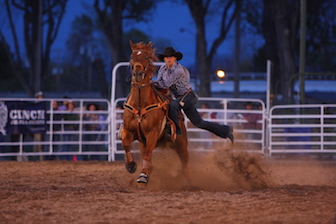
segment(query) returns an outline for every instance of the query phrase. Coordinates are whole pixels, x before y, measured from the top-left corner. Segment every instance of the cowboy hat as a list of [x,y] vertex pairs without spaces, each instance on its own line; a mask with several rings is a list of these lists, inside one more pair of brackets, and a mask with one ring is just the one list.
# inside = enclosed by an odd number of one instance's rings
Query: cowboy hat
[[159,53],[158,56],[159,60],[164,61],[164,57],[167,57],[172,56],[176,57],[177,61],[182,59],[183,55],[181,52],[176,52],[174,48],[172,47],[167,47],[164,51],[164,53],[162,54]]

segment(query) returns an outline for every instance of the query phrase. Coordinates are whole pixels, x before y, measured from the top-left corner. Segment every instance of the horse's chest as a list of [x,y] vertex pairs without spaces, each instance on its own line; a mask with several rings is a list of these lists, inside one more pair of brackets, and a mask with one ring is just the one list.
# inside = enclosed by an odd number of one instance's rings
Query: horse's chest
[[161,115],[160,111],[156,110],[154,114],[154,112],[147,113],[143,115],[135,114],[132,113],[126,114],[126,119],[124,119],[124,126],[129,130],[136,130],[140,127],[142,129],[146,129],[146,127],[154,127],[161,124],[162,123],[162,119],[159,118],[156,113],[160,113],[160,114],[162,118],[164,117],[163,112]]
[[127,129],[131,130],[132,129],[136,129],[137,125],[138,126],[142,119],[140,119],[142,118],[133,114],[130,114],[130,116],[128,116],[128,119],[124,119],[124,125]]

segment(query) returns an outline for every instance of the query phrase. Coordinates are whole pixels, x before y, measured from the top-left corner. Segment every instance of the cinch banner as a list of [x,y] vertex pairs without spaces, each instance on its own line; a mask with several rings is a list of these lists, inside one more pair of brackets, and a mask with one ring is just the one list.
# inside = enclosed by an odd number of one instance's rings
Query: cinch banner
[[15,134],[40,133],[46,133],[46,112],[47,104],[45,101],[39,102],[33,102],[9,101],[7,102],[0,102],[0,132],[2,135]]

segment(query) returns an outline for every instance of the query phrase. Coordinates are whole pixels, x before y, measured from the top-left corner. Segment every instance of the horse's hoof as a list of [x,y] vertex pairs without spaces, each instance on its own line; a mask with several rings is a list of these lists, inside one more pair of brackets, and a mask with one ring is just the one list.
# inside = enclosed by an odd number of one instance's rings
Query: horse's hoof
[[137,164],[133,161],[134,162],[128,163],[125,164],[126,168],[126,170],[130,173],[134,173],[135,172],[137,168]]
[[142,183],[147,184],[148,182],[149,176],[147,174],[143,173],[141,173],[137,179],[137,183]]

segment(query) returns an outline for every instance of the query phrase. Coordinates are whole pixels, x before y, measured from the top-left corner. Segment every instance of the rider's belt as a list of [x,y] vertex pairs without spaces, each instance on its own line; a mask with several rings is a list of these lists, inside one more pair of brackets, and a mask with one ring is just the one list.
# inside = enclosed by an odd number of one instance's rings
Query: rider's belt
[[177,98],[184,96],[186,96],[191,90],[192,92],[192,88],[190,88],[183,94],[178,96]]
[[179,103],[183,108],[185,104],[184,102],[183,102],[188,93],[192,91],[192,88],[189,89],[189,90],[182,95],[183,96],[179,102]]

